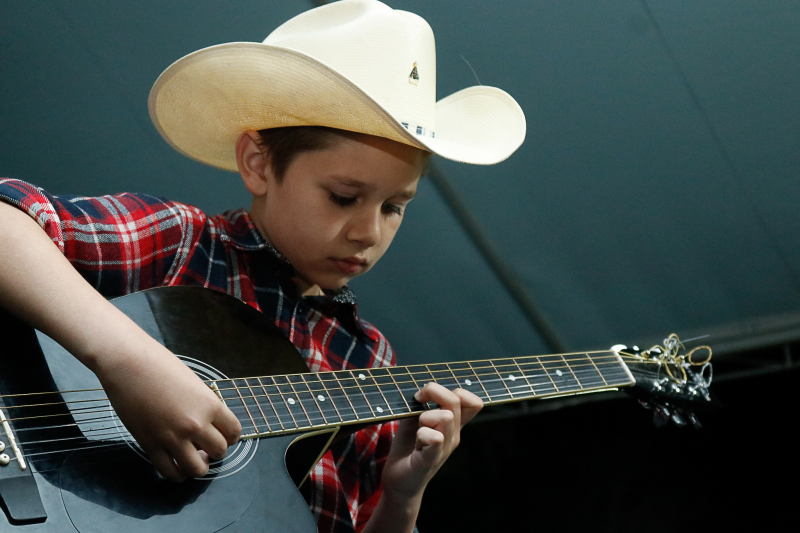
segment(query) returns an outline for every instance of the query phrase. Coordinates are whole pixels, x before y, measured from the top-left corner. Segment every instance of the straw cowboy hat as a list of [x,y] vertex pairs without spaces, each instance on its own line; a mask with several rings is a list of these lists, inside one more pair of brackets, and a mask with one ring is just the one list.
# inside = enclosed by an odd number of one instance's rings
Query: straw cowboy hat
[[242,131],[291,126],[318,125],[379,136],[424,149],[452,160],[476,164],[493,164],[508,158],[524,141],[526,126],[524,115],[516,101],[504,91],[493,87],[471,86],[436,102],[436,59],[433,32],[425,20],[412,13],[392,9],[376,0],[343,0],[304,12],[275,29],[262,43],[232,42],[201,49],[178,60],[165,70],[153,86],[149,99],[150,116],[159,132],[175,149],[191,158],[221,169],[236,171],[235,144]]

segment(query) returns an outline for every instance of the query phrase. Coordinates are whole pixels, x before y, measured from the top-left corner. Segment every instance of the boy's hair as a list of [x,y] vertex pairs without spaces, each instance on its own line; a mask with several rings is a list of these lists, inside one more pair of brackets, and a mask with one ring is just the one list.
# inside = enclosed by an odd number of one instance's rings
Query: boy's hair
[[[287,170],[297,155],[318,150],[323,150],[332,146],[342,137],[353,136],[359,134],[334,128],[319,126],[293,126],[258,130],[262,152],[270,157],[270,164],[272,172],[277,181],[281,182]],[[421,174],[426,174],[430,152],[425,152]]]
[[278,182],[281,182],[289,166],[297,155],[302,153],[326,149],[336,143],[337,137],[345,132],[332,128],[320,126],[296,126],[292,127],[273,128],[258,130],[261,148],[265,155],[269,155],[272,172]]

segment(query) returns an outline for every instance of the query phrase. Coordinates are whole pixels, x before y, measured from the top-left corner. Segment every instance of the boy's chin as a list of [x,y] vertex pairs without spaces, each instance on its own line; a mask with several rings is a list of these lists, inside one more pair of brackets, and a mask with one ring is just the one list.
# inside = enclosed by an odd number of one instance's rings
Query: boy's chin
[[353,279],[355,276],[351,277],[344,279],[340,279],[333,282],[321,283],[316,283],[320,288],[325,291],[335,291],[340,289],[347,285],[351,279]]

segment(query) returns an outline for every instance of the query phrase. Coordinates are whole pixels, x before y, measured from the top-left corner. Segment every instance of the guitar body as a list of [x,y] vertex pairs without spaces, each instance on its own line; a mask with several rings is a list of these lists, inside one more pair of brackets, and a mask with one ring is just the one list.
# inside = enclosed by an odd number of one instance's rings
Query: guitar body
[[[0,532],[162,533],[261,532],[310,533],[316,531],[315,521],[296,486],[326,449],[334,430],[245,440],[230,448],[226,459],[213,465],[208,477],[177,484],[161,479],[118,421],[109,424],[108,407],[96,408],[96,392],[71,393],[68,404],[58,391],[83,391],[100,387],[94,375],[52,340],[6,314],[0,323],[3,345],[0,355],[0,401],[28,465],[22,471],[9,444],[7,431],[0,431],[12,462],[0,468],[0,493],[5,513],[0,518]],[[231,297],[209,290],[187,287],[170,287],[145,291],[114,300],[115,304],[148,333],[178,355],[203,378],[258,376],[309,372],[300,355],[278,328],[259,312]],[[95,421],[102,415],[106,421],[102,427]]]
[[300,354],[268,318],[229,295],[196,287],[164,287],[132,294],[113,301],[117,307],[176,355],[215,390],[242,423],[246,438],[230,448],[224,459],[212,462],[207,476],[178,484],[161,479],[111,408],[95,376],[54,341],[9,315],[0,314],[0,491],[3,509],[0,532],[42,533],[270,533],[313,533],[317,526],[298,488],[334,439],[366,425],[416,415],[438,406],[416,402],[414,392],[432,380],[450,389],[460,387],[477,395],[487,404],[545,398],[631,387],[642,389],[634,394],[656,414],[656,421],[699,426],[691,407],[713,408],[708,390],[711,380],[710,347],[697,347],[686,353],[676,334],[668,336],[663,346],[630,353],[620,345],[608,351],[548,355],[310,374]]

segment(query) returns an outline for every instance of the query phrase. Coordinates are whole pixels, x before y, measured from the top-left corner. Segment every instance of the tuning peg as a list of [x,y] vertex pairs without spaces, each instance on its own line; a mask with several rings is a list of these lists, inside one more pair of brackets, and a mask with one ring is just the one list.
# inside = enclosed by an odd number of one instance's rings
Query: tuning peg
[[676,410],[671,414],[671,418],[674,423],[679,427],[684,427],[688,424],[687,423],[683,416]]
[[702,426],[695,414],[691,412],[689,412],[688,414],[687,412],[687,417],[690,422],[694,428],[698,430],[702,429]]
[[671,417],[670,411],[666,408],[662,406],[655,406],[653,416],[653,422],[655,426],[660,428],[667,424]]

